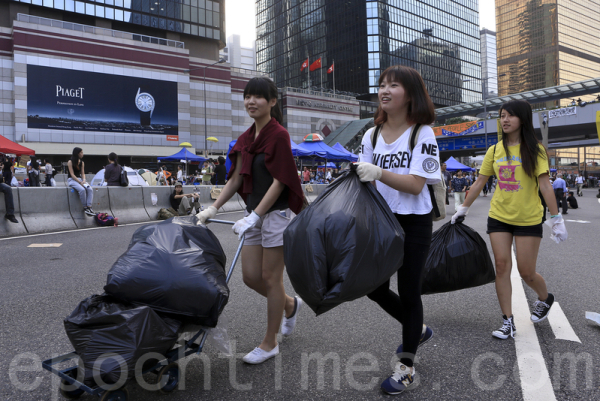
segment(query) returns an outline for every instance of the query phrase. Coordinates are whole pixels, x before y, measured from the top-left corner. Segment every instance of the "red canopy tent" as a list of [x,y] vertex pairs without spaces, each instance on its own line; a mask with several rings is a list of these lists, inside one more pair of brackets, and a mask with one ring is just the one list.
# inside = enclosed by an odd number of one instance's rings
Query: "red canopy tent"
[[17,156],[26,155],[35,155],[35,151],[31,149],[25,147],[13,142],[6,138],[0,135],[0,153],[12,154],[16,154]]

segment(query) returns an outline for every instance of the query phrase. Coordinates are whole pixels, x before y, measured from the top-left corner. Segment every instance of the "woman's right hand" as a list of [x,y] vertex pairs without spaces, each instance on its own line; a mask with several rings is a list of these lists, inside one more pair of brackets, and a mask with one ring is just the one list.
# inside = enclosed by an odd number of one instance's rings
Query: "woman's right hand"
[[198,219],[198,225],[205,225],[207,220],[215,217],[217,213],[217,209],[213,206],[209,206],[209,207],[196,215]]

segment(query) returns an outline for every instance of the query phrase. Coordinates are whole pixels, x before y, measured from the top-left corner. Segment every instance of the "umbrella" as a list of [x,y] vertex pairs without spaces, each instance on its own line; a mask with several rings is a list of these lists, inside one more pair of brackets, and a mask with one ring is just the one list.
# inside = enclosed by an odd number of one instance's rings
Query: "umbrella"
[[178,146],[185,147],[192,147],[192,144],[188,142],[183,142]]
[[310,134],[307,134],[303,139],[304,142],[313,142],[322,141],[323,139],[323,137],[321,135],[314,133]]
[[209,137],[208,136],[207,141],[215,142],[219,142],[217,138],[215,137]]

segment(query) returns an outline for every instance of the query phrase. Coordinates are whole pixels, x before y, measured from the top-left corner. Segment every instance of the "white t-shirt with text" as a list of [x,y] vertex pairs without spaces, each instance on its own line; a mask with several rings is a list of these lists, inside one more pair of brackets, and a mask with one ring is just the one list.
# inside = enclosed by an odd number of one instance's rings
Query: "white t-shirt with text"
[[359,161],[374,164],[393,173],[404,175],[410,174],[426,178],[426,184],[418,195],[414,195],[398,191],[380,182],[376,183],[377,189],[386,201],[393,213],[405,215],[410,214],[424,215],[432,211],[432,205],[428,185],[437,184],[441,179],[439,156],[439,150],[432,127],[423,126],[413,152],[410,149],[410,139],[412,127],[408,129],[393,143],[387,144],[380,134],[374,151],[372,148],[372,138],[375,128],[371,128],[363,136]]

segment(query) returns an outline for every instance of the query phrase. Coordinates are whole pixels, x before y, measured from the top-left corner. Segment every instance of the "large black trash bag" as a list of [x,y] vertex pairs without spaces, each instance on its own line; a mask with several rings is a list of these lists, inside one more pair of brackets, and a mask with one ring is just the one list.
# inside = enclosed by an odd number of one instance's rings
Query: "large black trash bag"
[[295,217],[284,232],[284,257],[288,275],[295,290],[317,315],[321,314],[346,301],[351,301],[369,294],[392,276],[402,266],[404,253],[404,232],[383,198],[371,184],[362,183],[354,171],[348,171],[337,179],[308,207]]
[[[181,322],[173,319],[162,318],[148,306],[137,306],[130,304],[124,304],[109,296],[103,295],[93,295],[80,303],[75,309],[64,321],[65,330],[76,352],[82,360],[85,373],[84,382],[89,385],[96,386],[101,384],[93,379],[93,366],[97,363],[97,373],[104,383],[111,384],[117,383],[123,373],[127,379],[134,377],[136,364],[141,356],[147,353],[154,352],[163,355],[172,348],[178,338]],[[121,357],[125,364],[123,372],[119,361]],[[108,357],[108,354],[117,355],[119,357]]]
[[224,269],[226,262],[226,256],[216,236],[205,226],[196,225],[197,220],[195,216],[173,217],[160,223],[142,227],[134,233],[128,249],[114,264],[108,274],[105,292],[123,301],[150,306],[158,311],[170,314],[186,323],[215,327],[219,316],[228,301],[229,293]]
[[476,231],[461,223],[452,224],[448,222],[433,233],[430,252],[426,261],[422,290],[422,294],[429,294],[447,292],[479,286],[494,282],[495,278],[495,271],[485,241]]

